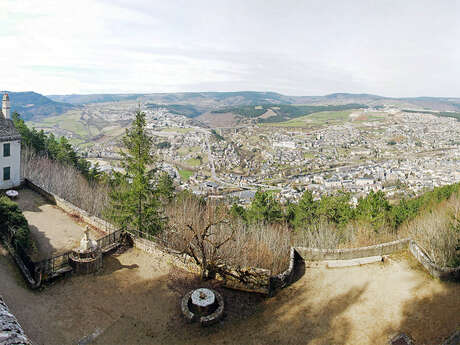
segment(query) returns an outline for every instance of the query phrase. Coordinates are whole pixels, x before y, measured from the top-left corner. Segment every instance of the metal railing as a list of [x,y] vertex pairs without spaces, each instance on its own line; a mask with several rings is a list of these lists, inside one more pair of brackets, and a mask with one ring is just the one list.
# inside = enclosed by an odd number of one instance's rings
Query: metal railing
[[35,264],[36,268],[40,270],[45,277],[53,276],[57,273],[62,269],[69,266],[69,255],[73,252],[69,251],[68,252],[49,258],[36,263]]
[[97,240],[97,243],[99,247],[103,250],[108,247],[120,241],[121,233],[122,235],[123,230],[117,230]]
[[[62,254],[34,263],[35,269],[41,271],[44,277],[51,277],[59,274],[59,271],[70,266],[69,257],[72,253],[72,251],[69,251]],[[102,249],[107,248],[120,241],[121,233],[122,235],[123,230],[117,230],[97,240],[96,239],[98,246]]]

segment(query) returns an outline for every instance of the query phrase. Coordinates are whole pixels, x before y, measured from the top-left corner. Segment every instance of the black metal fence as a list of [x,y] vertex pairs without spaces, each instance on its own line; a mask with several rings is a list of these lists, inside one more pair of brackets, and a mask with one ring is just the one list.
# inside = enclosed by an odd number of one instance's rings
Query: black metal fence
[[69,265],[69,256],[71,253],[71,251],[43,260],[39,262],[35,263],[36,269],[42,272],[43,276],[46,278],[58,274],[58,272]]
[[[62,254],[34,263],[35,269],[40,271],[45,279],[58,275],[70,266],[69,257],[72,252],[73,251],[69,251]],[[117,230],[97,240],[98,245],[104,252],[104,248],[110,247],[119,242],[123,230]]]
[[104,247],[105,248],[109,247],[116,243],[120,241],[121,233],[122,235],[123,230],[117,230],[97,240],[97,243],[100,248],[104,251]]

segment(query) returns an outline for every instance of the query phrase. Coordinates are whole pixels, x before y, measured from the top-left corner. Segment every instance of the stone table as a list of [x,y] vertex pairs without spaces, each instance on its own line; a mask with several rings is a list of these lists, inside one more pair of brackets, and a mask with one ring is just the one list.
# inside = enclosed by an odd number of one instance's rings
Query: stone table
[[215,303],[215,294],[210,289],[204,288],[200,288],[195,290],[194,290],[191,296],[191,300],[193,305],[196,306],[199,311],[200,315],[205,315],[208,311],[211,306]]

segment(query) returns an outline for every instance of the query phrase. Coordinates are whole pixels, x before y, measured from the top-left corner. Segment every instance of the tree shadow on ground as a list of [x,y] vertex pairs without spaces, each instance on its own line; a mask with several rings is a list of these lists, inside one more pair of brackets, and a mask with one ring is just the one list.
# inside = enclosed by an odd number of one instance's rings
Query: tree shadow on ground
[[[131,249],[116,257],[106,257],[102,274],[75,276],[53,285],[36,294],[12,282],[8,283],[2,293],[13,312],[19,320],[27,333],[36,344],[78,344],[80,340],[95,332],[102,333],[90,343],[94,345],[157,344],[245,344],[249,345],[262,344],[266,345],[295,344],[346,344],[351,325],[344,314],[352,306],[360,301],[367,288],[366,285],[355,287],[320,304],[314,303],[314,296],[318,291],[304,279],[283,290],[273,298],[266,298],[260,295],[224,289],[216,282],[203,282],[192,276],[186,279],[180,272],[168,272],[170,268],[166,258],[151,256],[136,249]],[[203,328],[198,323],[188,324],[180,312],[180,301],[186,290],[200,286],[208,286],[218,289],[224,295],[226,306],[226,316],[223,321],[209,328]]]
[[[350,323],[343,315],[348,308],[359,301],[367,289],[367,285],[351,289],[346,293],[332,298],[324,305],[307,304],[315,292],[305,288],[299,294],[299,290],[287,288],[283,290],[273,298],[267,298],[262,295],[231,290],[220,287],[218,282],[203,282],[198,279],[189,279],[185,287],[180,285],[188,280],[184,278],[183,273],[178,273],[181,278],[169,276],[168,285],[177,295],[178,301],[188,290],[199,287],[208,287],[216,289],[225,297],[225,318],[218,324],[208,328],[203,328],[196,324],[188,325],[182,317],[174,320],[171,331],[162,335],[162,342],[170,344],[197,344],[201,343],[216,344],[269,344],[346,344],[351,327]],[[298,300],[308,301],[300,306]],[[178,308],[177,313],[181,314]]]
[[389,338],[396,333],[405,333],[410,335],[414,340],[417,345],[439,345],[455,331],[460,329],[460,284],[453,282],[440,282],[442,288],[437,293],[426,296],[419,296],[419,292],[422,288],[422,284],[413,289],[414,297],[403,305],[402,311],[403,317],[401,322],[397,328],[390,327],[384,330],[384,334]]
[[139,268],[139,265],[135,263],[129,265],[125,265],[121,263],[116,254],[107,254],[109,255],[104,255],[103,260],[103,269],[100,274],[103,275],[109,275],[115,272],[120,270],[125,269],[131,270]]
[[18,191],[19,193],[18,198],[13,200],[17,203],[23,212],[43,212],[40,208],[42,206],[51,203],[44,198],[44,197],[37,193],[27,188],[23,188]]
[[34,243],[33,246],[29,250],[29,254],[34,262],[37,262],[51,257],[59,254],[58,249],[52,246],[49,238],[44,231],[40,231],[40,229],[33,225],[29,224],[29,228],[31,232],[31,237]]

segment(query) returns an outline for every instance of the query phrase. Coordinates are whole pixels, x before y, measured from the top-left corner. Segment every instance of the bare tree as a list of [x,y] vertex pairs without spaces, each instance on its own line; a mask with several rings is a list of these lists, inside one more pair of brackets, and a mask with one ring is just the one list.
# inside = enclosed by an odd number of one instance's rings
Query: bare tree
[[222,249],[225,245],[234,240],[235,234],[235,226],[230,221],[226,207],[218,204],[212,201],[201,201],[191,196],[184,197],[184,199],[174,202],[169,209],[168,216],[169,222],[168,231],[164,232],[163,240],[166,245],[171,246],[183,254],[189,255],[200,268],[202,279],[214,278],[216,273],[226,270],[226,265],[228,261],[222,256]]

